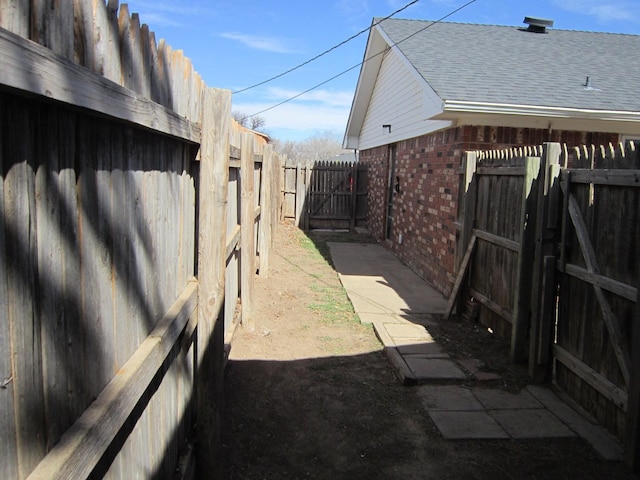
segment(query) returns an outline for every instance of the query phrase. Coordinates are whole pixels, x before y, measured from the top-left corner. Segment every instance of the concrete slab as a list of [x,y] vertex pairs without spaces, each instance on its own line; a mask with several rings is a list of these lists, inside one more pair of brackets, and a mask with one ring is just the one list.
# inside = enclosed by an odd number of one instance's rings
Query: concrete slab
[[482,370],[483,365],[481,361],[477,359],[461,359],[457,361],[461,365],[474,376],[477,380],[484,381],[488,381],[500,379],[501,375],[491,372],[486,372]]
[[441,347],[436,343],[407,343],[398,345],[396,341],[396,347],[402,355],[424,355],[430,358],[434,358],[438,357],[443,358],[449,358],[449,355],[443,351]]
[[472,390],[473,394],[484,406],[487,410],[510,409],[540,409],[544,406],[539,402],[528,392],[524,389],[516,394],[499,389],[480,388]]
[[379,339],[385,347],[395,347],[395,344],[392,338],[389,334],[385,326],[384,320],[373,320],[372,324],[373,324],[374,331]]
[[596,423],[591,419],[585,417],[575,410],[556,395],[551,389],[535,385],[526,386],[526,389],[530,393],[574,432],[591,444],[591,445],[602,458],[607,461],[618,461],[623,459],[624,455],[624,451],[623,447],[618,440],[614,437],[604,428]]
[[386,355],[394,369],[394,371],[401,384],[407,386],[416,384],[417,380],[414,373],[410,369],[403,356],[399,353],[395,347],[386,347],[384,350]]
[[389,318],[378,314],[377,319],[373,319],[372,323],[376,334],[385,347],[396,347],[401,355],[410,354],[422,354],[432,356],[438,356],[441,358],[448,358],[448,355],[442,351],[441,347],[431,339],[429,342],[426,337],[422,338],[414,338],[392,337],[388,330],[394,331],[393,326],[399,324],[390,323],[385,320]]
[[477,411],[465,412],[457,411],[453,412],[447,411],[430,411],[429,415],[445,439],[494,439],[509,438],[507,432],[491,417],[485,411]]
[[462,380],[466,379],[466,374],[450,359],[428,358],[418,355],[405,355],[404,358],[406,363],[418,381],[451,380]]
[[386,313],[391,312],[399,314],[436,313],[445,313],[448,301],[439,293],[401,262],[388,250],[378,244],[329,242],[328,243],[334,265],[347,292],[357,311],[376,313]]
[[468,388],[454,385],[429,385],[416,387],[416,391],[424,408],[428,411],[480,411],[485,409]]
[[414,314],[410,313],[404,313],[397,316],[401,322],[411,323],[425,326],[426,327],[434,326],[438,326],[439,322],[434,316],[433,314],[423,313],[418,313]]
[[548,438],[571,437],[576,435],[554,415],[546,409],[535,408],[534,409],[500,410],[487,411],[487,413],[498,422],[511,437],[516,439],[533,438]]
[[423,326],[407,323],[385,323],[384,326],[392,337],[400,337],[416,339],[420,339],[430,343],[434,342],[432,337]]
[[360,312],[354,305],[354,309],[358,314],[361,323],[366,324],[371,324],[376,322],[383,323],[390,323],[395,322],[400,323],[403,321],[399,317],[392,313],[370,312]]
[[437,326],[439,322],[429,314],[398,314],[390,312],[383,313],[381,312],[358,312],[359,314],[361,323],[372,323],[375,321],[379,321],[385,323],[393,323],[413,325],[420,325],[424,327]]

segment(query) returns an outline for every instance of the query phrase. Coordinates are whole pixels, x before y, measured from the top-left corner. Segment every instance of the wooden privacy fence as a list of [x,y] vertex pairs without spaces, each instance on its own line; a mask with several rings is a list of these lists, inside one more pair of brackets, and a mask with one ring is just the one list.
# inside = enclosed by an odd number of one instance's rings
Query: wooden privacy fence
[[313,166],[301,165],[283,165],[282,214],[283,219],[292,220],[303,229],[353,229],[357,226],[364,226],[367,209],[367,166],[352,162],[330,162],[316,162]]
[[460,245],[465,254],[459,258],[460,269],[449,305],[452,310],[457,294],[462,301],[471,297],[481,304],[480,321],[511,337],[511,353],[514,361],[528,361],[531,375],[539,379],[552,377],[555,384],[625,443],[628,464],[636,468],[640,463],[639,421],[640,399],[640,312],[637,287],[640,276],[640,257],[637,246],[640,242],[640,155],[632,141],[624,146],[563,151],[559,144],[545,144],[543,148],[494,152],[469,152],[465,155]]
[[206,87],[183,54],[170,49],[115,0],[63,2],[50,0],[0,1],[0,235],[0,430],[2,434],[0,478],[173,478],[181,456],[186,459],[186,479],[197,471],[208,476],[220,474],[220,424],[225,334],[230,338],[234,318],[250,324],[252,278],[257,269],[266,274],[272,225],[277,221],[279,158],[252,133],[237,133],[231,122],[231,92]]

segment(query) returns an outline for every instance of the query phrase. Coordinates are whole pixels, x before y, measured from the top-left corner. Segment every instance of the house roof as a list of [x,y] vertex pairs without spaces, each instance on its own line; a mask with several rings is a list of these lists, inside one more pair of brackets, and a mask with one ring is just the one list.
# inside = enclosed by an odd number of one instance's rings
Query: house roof
[[442,104],[442,110],[429,118],[455,120],[462,114],[485,114],[582,117],[623,121],[640,121],[640,63],[636,58],[640,48],[640,35],[618,34],[550,29],[545,33],[534,33],[518,27],[395,19],[387,19],[372,28],[346,134],[352,136],[362,124],[373,87],[367,83],[375,82],[382,60],[374,55],[384,47],[373,45],[383,39],[385,48],[397,52],[424,82]]

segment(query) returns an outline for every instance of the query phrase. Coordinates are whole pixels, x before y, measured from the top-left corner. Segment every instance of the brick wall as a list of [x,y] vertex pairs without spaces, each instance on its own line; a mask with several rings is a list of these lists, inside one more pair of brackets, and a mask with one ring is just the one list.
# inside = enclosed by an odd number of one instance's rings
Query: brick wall
[[581,145],[604,145],[618,142],[618,135],[584,132],[560,131],[550,133],[546,130],[520,128],[460,126],[399,142],[396,147],[396,176],[400,178],[400,193],[394,195],[393,202],[394,222],[390,240],[385,240],[386,208],[388,191],[389,146],[382,146],[360,152],[360,162],[368,165],[369,172],[367,225],[373,236],[389,248],[408,266],[442,293],[448,296],[455,279],[454,264],[457,232],[454,225],[456,219],[460,176],[458,172],[465,150],[501,149],[514,146],[539,145],[547,141],[565,143],[569,147]]

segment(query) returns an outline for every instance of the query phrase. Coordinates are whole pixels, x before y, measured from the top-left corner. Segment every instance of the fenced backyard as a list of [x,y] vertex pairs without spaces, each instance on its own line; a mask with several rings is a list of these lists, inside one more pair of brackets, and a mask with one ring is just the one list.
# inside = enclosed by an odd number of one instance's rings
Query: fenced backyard
[[640,391],[638,365],[638,284],[640,260],[636,252],[640,236],[639,201],[640,155],[632,141],[624,145],[566,151],[558,144],[546,144],[542,147],[486,152],[468,152],[465,157],[461,195],[459,271],[450,303],[450,311],[457,304],[460,313],[469,308],[468,298],[480,304],[479,321],[510,340],[512,360],[529,363],[529,373],[537,380],[551,380],[574,401],[625,443],[628,464],[638,464],[638,396]]
[[261,138],[234,125],[231,119],[231,93],[206,86],[182,52],[156,42],[152,31],[117,2],[48,2],[0,2],[0,156],[3,176],[0,185],[0,308],[0,429],[3,433],[0,478],[173,478],[179,466],[185,478],[193,478],[196,470],[211,475],[220,470],[220,416],[225,347],[239,321],[251,326],[252,280],[256,272],[267,275],[272,225],[278,220],[280,159]]

